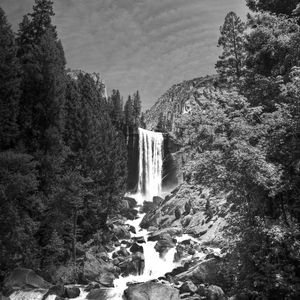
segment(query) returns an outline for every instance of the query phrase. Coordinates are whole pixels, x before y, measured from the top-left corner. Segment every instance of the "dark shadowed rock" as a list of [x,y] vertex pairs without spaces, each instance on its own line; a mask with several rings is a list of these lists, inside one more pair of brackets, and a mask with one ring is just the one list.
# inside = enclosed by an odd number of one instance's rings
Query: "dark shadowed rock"
[[218,274],[220,266],[220,260],[218,259],[210,259],[205,261],[199,262],[184,272],[176,275],[175,279],[182,281],[190,280],[194,282],[205,283],[215,284],[219,284],[220,282],[220,275]]
[[5,296],[1,294],[3,293],[0,293],[0,300],[9,300],[11,299]]
[[104,289],[94,289],[93,291],[92,289],[86,297],[86,299],[97,300],[107,299],[107,291]]
[[144,236],[139,236],[141,237],[134,237],[132,238],[134,242],[142,244],[142,243],[146,243]]
[[13,270],[9,275],[9,276],[5,278],[3,286],[3,294],[7,296],[13,292],[14,291],[22,289],[34,289],[38,288],[43,289],[47,289],[51,287],[51,284],[46,281],[41,277],[36,274],[33,270],[29,269],[21,268],[20,268]]
[[127,300],[178,300],[180,299],[178,290],[170,286],[158,283],[152,282],[148,282],[144,283],[131,286],[123,292]]
[[224,293],[222,289],[218,286],[212,285],[208,287],[206,297],[207,300],[226,300],[227,298]]
[[88,281],[96,282],[100,282],[103,281],[103,277],[108,278],[112,277],[112,276],[115,272],[115,268],[112,262],[102,258],[103,257],[97,257],[93,254],[89,252],[87,252],[83,267],[83,274],[84,278]]
[[144,247],[136,243],[134,243],[130,248],[130,252],[132,253],[139,252],[143,253],[144,252],[143,248]]
[[65,287],[65,293],[64,297],[67,298],[71,299],[76,298],[80,295],[80,289],[77,287]]
[[137,204],[137,201],[133,198],[129,197],[125,197],[124,196],[123,201],[126,202],[129,208],[135,208]]
[[183,283],[180,288],[180,294],[186,293],[193,294],[197,291],[197,286],[191,281],[187,281]]

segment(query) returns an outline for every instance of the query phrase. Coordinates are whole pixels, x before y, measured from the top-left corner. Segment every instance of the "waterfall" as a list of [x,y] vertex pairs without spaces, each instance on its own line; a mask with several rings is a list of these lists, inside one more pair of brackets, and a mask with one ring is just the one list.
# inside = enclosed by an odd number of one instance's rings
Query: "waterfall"
[[153,196],[157,196],[161,195],[162,187],[163,148],[163,134],[139,128],[139,170],[138,193],[140,195],[149,201],[152,201]]

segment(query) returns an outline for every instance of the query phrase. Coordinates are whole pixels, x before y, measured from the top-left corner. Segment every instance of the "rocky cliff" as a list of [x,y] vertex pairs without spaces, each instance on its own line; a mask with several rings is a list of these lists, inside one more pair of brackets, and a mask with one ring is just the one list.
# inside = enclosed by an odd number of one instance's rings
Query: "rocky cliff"
[[170,89],[159,98],[152,108],[145,113],[145,121],[148,130],[156,130],[160,118],[164,126],[164,130],[170,133],[174,133],[176,130],[176,120],[183,114],[189,113],[193,108],[204,100],[213,98],[217,92],[221,92],[224,87],[218,82],[218,78],[215,74],[214,76],[209,76],[197,78],[190,80],[184,81],[181,83],[173,85]]

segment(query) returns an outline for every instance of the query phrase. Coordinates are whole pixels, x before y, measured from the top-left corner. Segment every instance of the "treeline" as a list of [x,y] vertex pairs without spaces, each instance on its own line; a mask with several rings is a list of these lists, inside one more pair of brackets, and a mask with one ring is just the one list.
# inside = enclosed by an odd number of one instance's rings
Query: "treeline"
[[68,261],[76,261],[76,246],[78,242],[84,243],[95,236],[101,241],[104,237],[103,233],[107,228],[107,221],[110,215],[117,214],[120,200],[126,190],[127,170],[126,139],[124,133],[127,126],[140,123],[141,104],[138,91],[125,105],[125,112],[122,106],[120,93],[116,89],[108,100],[104,96],[104,87],[98,74],[90,74],[80,71],[74,72],[66,70],[66,62],[63,48],[51,19],[54,14],[51,0],[36,0],[32,12],[24,16],[16,36],[7,21],[4,11],[0,7],[0,212],[0,275],[17,266],[27,267],[35,269],[62,264]]
[[223,89],[208,101],[202,101],[200,106],[189,115],[184,115],[177,125],[180,129],[178,136],[185,146],[184,151],[189,153],[190,160],[185,169],[186,180],[192,183],[207,185],[217,192],[225,191],[234,212],[227,231],[231,242],[228,246],[229,253],[222,272],[224,277],[223,288],[230,294],[245,293],[245,299],[300,299],[300,230],[300,72],[300,24],[298,16],[300,11],[300,0],[250,0],[246,2],[252,11],[245,24],[233,11],[228,14],[220,31],[221,35],[218,44],[223,49],[216,66],[220,82],[227,87],[227,91]]

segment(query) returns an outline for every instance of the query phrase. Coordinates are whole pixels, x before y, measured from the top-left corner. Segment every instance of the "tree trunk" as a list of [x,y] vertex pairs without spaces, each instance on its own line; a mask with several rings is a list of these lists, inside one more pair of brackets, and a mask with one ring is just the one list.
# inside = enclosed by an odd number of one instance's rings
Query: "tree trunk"
[[76,251],[77,235],[77,208],[74,208],[73,215],[73,235],[72,248],[72,252],[74,265],[76,268]]

